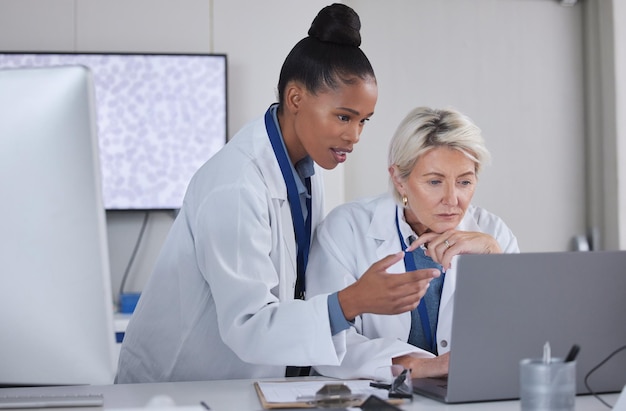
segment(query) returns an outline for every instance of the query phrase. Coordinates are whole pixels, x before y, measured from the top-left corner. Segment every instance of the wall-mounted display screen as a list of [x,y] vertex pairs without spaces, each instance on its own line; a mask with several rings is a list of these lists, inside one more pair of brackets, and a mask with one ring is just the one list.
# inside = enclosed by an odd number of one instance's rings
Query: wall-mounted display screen
[[177,209],[181,207],[184,194],[191,177],[202,164],[226,144],[227,138],[227,62],[225,54],[197,54],[23,53],[0,53],[0,68],[70,65],[82,65],[90,68],[94,79],[97,107],[99,146],[102,171],[104,207],[109,210],[122,210]]

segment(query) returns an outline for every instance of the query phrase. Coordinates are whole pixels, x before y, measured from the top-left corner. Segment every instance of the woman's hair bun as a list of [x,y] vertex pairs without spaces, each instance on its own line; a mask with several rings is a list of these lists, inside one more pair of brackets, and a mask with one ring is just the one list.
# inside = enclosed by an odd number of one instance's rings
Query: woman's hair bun
[[309,36],[324,42],[330,42],[345,45],[359,47],[361,43],[360,29],[361,27],[360,19],[357,13],[351,7],[338,3],[324,7],[318,14],[313,21],[308,33]]

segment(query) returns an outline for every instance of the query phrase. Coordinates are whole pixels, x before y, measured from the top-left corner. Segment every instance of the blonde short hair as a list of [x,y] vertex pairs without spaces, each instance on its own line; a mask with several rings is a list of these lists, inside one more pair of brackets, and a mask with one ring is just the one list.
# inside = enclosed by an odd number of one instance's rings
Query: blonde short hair
[[[391,140],[388,156],[388,167],[396,166],[397,177],[406,181],[420,156],[437,147],[448,147],[460,151],[475,163],[475,170],[477,175],[482,165],[490,162],[490,154],[486,147],[480,129],[465,115],[453,109],[434,109],[427,107],[419,107],[412,110],[401,122]],[[390,175],[390,188],[397,203],[402,204],[401,194],[396,190]]]

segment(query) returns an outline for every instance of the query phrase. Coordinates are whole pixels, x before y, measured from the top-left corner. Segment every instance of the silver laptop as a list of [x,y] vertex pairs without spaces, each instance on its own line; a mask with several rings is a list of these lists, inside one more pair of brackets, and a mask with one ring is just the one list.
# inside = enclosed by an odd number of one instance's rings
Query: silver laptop
[[[549,341],[554,357],[565,357],[573,344],[580,345],[576,369],[578,394],[590,393],[584,383],[586,375],[612,353],[626,344],[626,251],[562,252],[493,255],[465,255],[459,257],[452,326],[449,371],[447,379],[413,379],[414,392],[448,403],[514,399],[519,398],[519,361],[524,358],[542,358],[544,344]],[[589,386],[596,393],[620,392],[626,384],[626,351],[621,351],[591,374],[588,379]]]

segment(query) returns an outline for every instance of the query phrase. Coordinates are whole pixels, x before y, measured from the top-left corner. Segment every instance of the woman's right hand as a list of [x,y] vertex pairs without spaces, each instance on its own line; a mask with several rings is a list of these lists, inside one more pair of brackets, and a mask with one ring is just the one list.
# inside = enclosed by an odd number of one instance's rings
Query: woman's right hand
[[428,288],[430,281],[442,274],[436,269],[424,269],[398,274],[389,274],[386,270],[404,257],[404,252],[388,256],[375,263],[354,283],[340,291],[337,295],[346,320],[352,321],[355,317],[364,313],[383,314],[389,315],[402,313],[415,309]]

